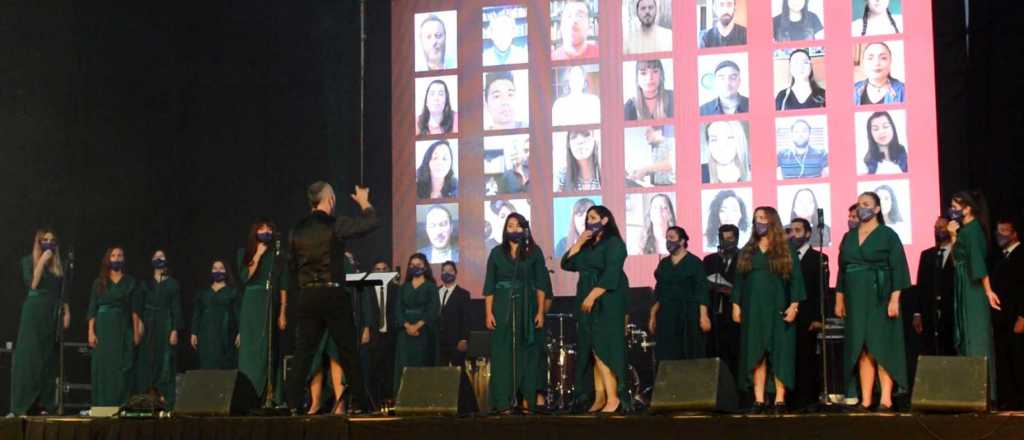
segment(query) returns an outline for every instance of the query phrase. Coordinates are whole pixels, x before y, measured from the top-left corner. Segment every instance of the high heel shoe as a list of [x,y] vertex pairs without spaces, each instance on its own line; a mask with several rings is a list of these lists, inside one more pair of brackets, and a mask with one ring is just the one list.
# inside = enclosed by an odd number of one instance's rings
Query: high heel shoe
[[622,402],[620,401],[616,406],[614,410],[612,411],[606,411],[602,410],[598,412],[598,415],[602,417],[606,417],[613,416],[619,414],[622,408]]

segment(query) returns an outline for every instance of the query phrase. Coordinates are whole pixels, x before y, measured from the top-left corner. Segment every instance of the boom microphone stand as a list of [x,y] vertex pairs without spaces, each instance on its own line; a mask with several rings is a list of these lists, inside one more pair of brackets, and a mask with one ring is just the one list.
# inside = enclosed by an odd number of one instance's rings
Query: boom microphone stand
[[820,207],[817,211],[818,238],[819,240],[818,248],[819,254],[819,283],[818,287],[819,301],[819,309],[822,325],[820,332],[821,368],[822,392],[819,398],[819,408],[825,408],[830,407],[834,404],[829,400],[830,391],[829,389],[828,370],[827,333],[825,324],[826,322],[826,293],[829,280],[829,269],[825,261],[824,250],[825,243],[824,232],[824,210]]
[[64,303],[68,286],[72,284],[74,279],[75,259],[73,247],[69,246],[68,259],[68,267],[63,281],[59,290],[57,303],[56,342],[58,350],[58,377],[56,378],[57,384],[57,415],[64,415],[64,406],[65,400],[64,396],[66,377],[64,361],[64,329],[63,325],[64,313]]

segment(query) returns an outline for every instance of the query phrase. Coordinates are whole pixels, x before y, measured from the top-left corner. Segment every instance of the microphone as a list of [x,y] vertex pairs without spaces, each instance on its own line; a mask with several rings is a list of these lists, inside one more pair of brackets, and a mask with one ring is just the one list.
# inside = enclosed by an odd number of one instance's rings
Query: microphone
[[75,258],[73,246],[69,246],[68,257],[68,264],[69,268],[73,270],[75,266]]
[[822,208],[818,208],[817,211],[817,223],[820,229],[825,223],[824,216],[824,209]]
[[280,255],[281,247],[281,241],[278,235],[275,240],[275,257]]

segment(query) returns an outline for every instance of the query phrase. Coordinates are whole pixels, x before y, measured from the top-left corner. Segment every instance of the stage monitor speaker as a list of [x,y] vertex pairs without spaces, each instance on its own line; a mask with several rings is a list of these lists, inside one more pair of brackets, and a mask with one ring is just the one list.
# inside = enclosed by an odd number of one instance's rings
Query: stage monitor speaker
[[186,373],[183,380],[182,389],[174,410],[176,414],[189,415],[221,416],[247,414],[258,406],[258,398],[254,387],[248,378],[238,370],[191,370]]
[[987,360],[983,357],[939,356],[919,356],[911,404],[914,412],[986,412],[989,393],[987,374]]
[[727,366],[718,358],[668,361],[659,361],[651,404],[651,413],[658,413],[696,411],[708,411],[729,412],[736,411],[738,406],[735,382]]
[[453,416],[458,415],[460,378],[461,372],[460,367],[405,367],[397,395],[395,410],[397,416],[417,416],[432,415]]

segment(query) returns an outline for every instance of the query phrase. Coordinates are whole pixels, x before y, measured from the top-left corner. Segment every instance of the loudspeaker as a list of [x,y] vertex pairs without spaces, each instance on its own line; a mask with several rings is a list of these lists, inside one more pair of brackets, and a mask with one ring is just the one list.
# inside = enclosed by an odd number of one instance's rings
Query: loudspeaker
[[986,412],[989,393],[987,375],[987,360],[983,357],[919,356],[911,403],[913,412]]
[[254,387],[248,378],[237,370],[192,370],[185,373],[181,393],[175,407],[175,413],[186,415],[200,415],[221,416],[245,414],[258,407],[258,397]]
[[652,398],[651,413],[659,413],[685,411],[715,411],[726,412],[735,411],[738,406],[734,379],[728,367],[718,358],[669,361],[659,361]]
[[457,415],[458,411],[460,380],[461,371],[459,367],[405,367],[397,395],[395,410],[396,415],[401,416],[433,415],[452,416]]

